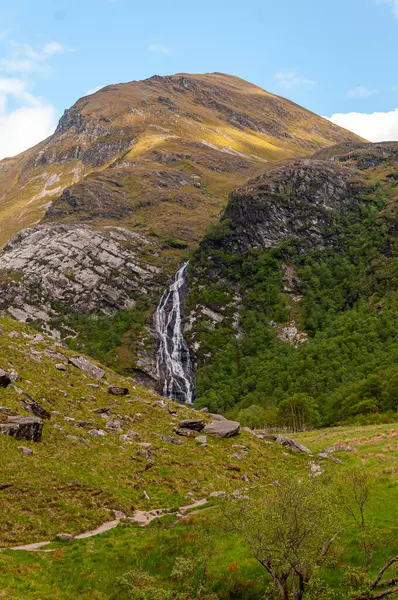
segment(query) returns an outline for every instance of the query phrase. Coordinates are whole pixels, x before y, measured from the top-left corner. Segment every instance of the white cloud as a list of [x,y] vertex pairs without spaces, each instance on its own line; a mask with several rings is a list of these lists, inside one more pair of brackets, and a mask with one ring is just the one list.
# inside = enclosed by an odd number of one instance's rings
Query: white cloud
[[30,92],[32,75],[51,71],[50,62],[54,56],[69,50],[59,42],[53,40],[46,43],[38,50],[33,48],[28,44],[20,44],[13,41],[9,41],[9,56],[0,57],[0,159],[17,154],[31,147],[52,134],[56,126],[57,118],[57,111],[49,102]]
[[56,54],[62,53],[66,51],[66,49],[63,45],[58,42],[54,41],[50,41],[52,42],[46,43],[43,47],[42,52],[44,56],[52,56]]
[[16,78],[5,78],[0,80],[0,159],[17,154],[36,144],[53,133],[56,125],[56,111],[54,107],[40,98],[31,94],[28,90],[25,82]]
[[391,6],[392,8],[393,15],[397,18],[398,18],[398,0],[377,0],[377,3],[380,4],[387,4]]
[[299,87],[313,87],[316,83],[315,81],[304,77],[299,74],[293,70],[285,70],[275,73],[274,77],[277,81],[280,87],[286,90],[291,90],[295,89]]
[[0,60],[0,72],[13,73],[28,73],[48,71],[51,69],[47,61],[55,55],[69,50],[57,41],[51,41],[47,43],[38,51],[34,50],[29,44],[19,44],[13,41],[10,44],[11,50],[11,54],[8,58],[2,57]]
[[370,88],[368,88],[365,86],[359,86],[355,88],[348,91],[347,94],[348,97],[358,99],[363,99],[368,98],[379,93],[379,90]]
[[151,44],[148,48],[149,51],[163,54],[169,54],[169,50],[166,46],[159,44]]
[[329,120],[336,124],[354,132],[363,137],[373,142],[384,141],[398,141],[398,109],[387,112],[361,113],[356,112],[348,113],[337,113],[332,115]]

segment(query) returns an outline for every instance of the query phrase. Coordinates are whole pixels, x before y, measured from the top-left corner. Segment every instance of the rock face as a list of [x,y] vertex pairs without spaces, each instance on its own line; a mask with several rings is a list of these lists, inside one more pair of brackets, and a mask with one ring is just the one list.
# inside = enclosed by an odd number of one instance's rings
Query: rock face
[[0,434],[8,435],[18,440],[24,440],[34,442],[40,442],[42,438],[43,423],[40,419],[33,417],[9,416],[6,422],[0,422]]
[[89,313],[95,310],[109,311],[134,307],[136,296],[157,289],[160,269],[143,260],[142,253],[156,253],[156,244],[139,234],[120,228],[98,231],[89,226],[53,225],[42,225],[26,230],[13,237],[0,256],[0,272],[13,273],[14,277],[6,278],[0,283],[0,308],[7,308],[9,313],[19,320],[36,319],[45,321],[56,314],[55,305],[60,302],[68,305],[70,311]]
[[364,186],[353,171],[326,161],[302,160],[266,173],[233,193],[224,217],[230,224],[232,232],[229,242],[233,248],[244,253],[250,248],[261,249],[272,247],[288,239],[299,239],[305,246],[322,248],[333,243],[333,237],[328,231],[331,225],[334,212],[343,210],[357,199]]

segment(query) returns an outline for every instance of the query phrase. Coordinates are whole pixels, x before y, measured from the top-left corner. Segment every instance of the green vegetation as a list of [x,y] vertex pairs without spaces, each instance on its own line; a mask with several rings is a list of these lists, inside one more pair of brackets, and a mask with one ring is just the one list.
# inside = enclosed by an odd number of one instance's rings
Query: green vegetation
[[[96,380],[66,361],[77,354],[47,338],[36,342],[34,330],[7,317],[0,318],[0,368],[7,370],[13,369],[20,375],[16,386],[42,405],[52,416],[44,422],[42,443],[22,442],[0,434],[1,469],[0,474],[0,547],[50,539],[61,531],[77,534],[113,519],[112,510],[122,511],[130,517],[135,509],[176,508],[192,504],[192,494],[197,499],[205,498],[213,491],[239,488],[245,485],[242,474],[251,479],[267,477],[277,466],[296,462],[293,456],[285,456],[280,446],[265,447],[261,441],[244,432],[239,439],[248,449],[243,466],[234,456],[234,438],[223,440],[209,436],[207,447],[202,447],[192,438],[179,438],[184,444],[171,443],[160,436],[177,437],[173,431],[180,419],[198,417],[191,409],[174,403],[168,409],[154,392],[106,368],[104,378]],[[0,406],[21,415],[29,416],[18,389],[0,388]],[[115,396],[108,393],[109,384],[129,388],[129,396]],[[22,445],[33,450],[33,456],[26,456],[17,448]],[[104,432],[97,437],[90,434],[92,429]],[[57,369],[58,363],[65,363],[65,372]],[[148,454],[145,444],[152,444]],[[145,500],[144,491],[148,494],[150,501]]]
[[[398,409],[398,334],[396,323],[398,315],[397,244],[395,235],[381,215],[393,187],[376,185],[357,204],[336,216],[329,232],[329,238],[334,240],[333,247],[308,250],[304,253],[297,239],[266,251],[251,250],[246,255],[236,254],[231,247],[228,222],[213,228],[194,258],[191,270],[192,289],[187,310],[198,304],[205,305],[223,315],[223,321],[214,327],[204,319],[198,320],[190,335],[199,342],[197,384],[197,404],[238,417],[247,425],[286,425],[294,430],[302,426],[329,425],[358,418],[393,420]],[[293,323],[299,329],[308,333],[310,340],[303,344],[289,344],[279,339],[280,329]],[[299,281],[291,291],[285,290],[284,271],[286,265],[293,269]],[[234,322],[234,315],[239,309],[239,327]],[[297,414],[291,408],[298,403],[302,405]]]
[[[149,318],[152,305],[150,299],[145,297],[138,300],[133,309],[116,311],[111,316],[103,313],[92,314],[70,313],[62,307],[56,307],[64,311],[63,316],[52,322],[52,326],[65,332],[65,341],[71,349],[88,354],[121,374],[131,375],[136,367],[137,345],[143,330]],[[72,332],[72,336],[67,334]]]
[[[271,583],[242,536],[229,527],[223,515],[222,503],[179,523],[160,520],[145,529],[123,523],[117,529],[94,538],[69,544],[55,543],[52,553],[0,552],[0,586],[5,597],[14,600],[72,600],[77,597],[89,600],[137,600],[162,599],[185,600],[219,598],[223,600],[274,600]],[[327,472],[314,480],[300,480],[304,491],[300,496],[310,507],[315,501],[321,520],[319,526],[324,533],[323,516],[325,512],[328,531],[340,532],[336,543],[331,547],[328,560],[314,569],[304,600],[347,600],[358,595],[376,575],[378,571],[398,550],[397,526],[398,488],[396,477],[398,454],[396,429],[384,425],[375,427],[336,428],[296,435],[296,439],[308,444],[315,452],[337,441],[353,446],[354,453],[341,452],[336,454],[344,464],[325,461],[321,463]],[[252,523],[256,513],[279,489],[268,484],[276,481],[287,482],[284,491],[294,486],[294,473],[305,474],[308,467],[307,458],[291,457],[290,462],[282,463],[278,454],[278,467],[249,488],[254,504],[249,515]],[[364,507],[368,538],[372,544],[371,564],[368,572],[364,570],[363,534],[355,524],[340,531],[341,527],[354,522],[346,507],[358,505],[352,501],[348,479],[364,471],[373,484]],[[385,580],[397,576],[396,564],[386,574]],[[282,522],[282,531],[287,532],[294,521]],[[286,503],[294,505],[294,495],[283,496]],[[317,529],[311,528],[312,542],[319,534]],[[346,484],[344,502],[341,493],[341,486]],[[281,545],[277,543],[271,552],[277,552]],[[265,520],[270,517],[270,513],[262,513]],[[274,530],[279,524],[273,520]]]

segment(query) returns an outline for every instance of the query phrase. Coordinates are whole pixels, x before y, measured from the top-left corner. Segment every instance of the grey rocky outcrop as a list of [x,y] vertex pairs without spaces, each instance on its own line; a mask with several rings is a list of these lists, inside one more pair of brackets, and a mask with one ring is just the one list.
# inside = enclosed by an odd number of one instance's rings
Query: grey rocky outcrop
[[148,253],[156,254],[159,249],[157,243],[142,234],[119,227],[114,227],[98,230],[88,225],[44,224],[20,232],[11,239],[0,254],[0,271],[14,275],[2,278],[0,285],[0,308],[5,309],[19,321],[36,320],[44,322],[57,315],[57,302],[67,306],[70,312],[90,313],[97,310],[107,313],[119,309],[128,309],[134,307],[137,297],[160,290],[162,285],[162,268],[155,266],[148,261]]
[[0,422],[0,434],[8,435],[18,440],[24,440],[34,442],[40,442],[42,438],[43,423],[41,419],[33,417],[11,416],[8,417],[6,422]]
[[310,160],[301,160],[268,172],[251,181],[243,188],[238,189],[233,193],[224,217],[230,222],[231,234],[227,242],[233,250],[244,252],[251,248],[263,249],[275,246],[284,240],[293,239],[299,240],[306,247],[324,248],[334,243],[329,231],[334,212],[341,211],[357,202],[365,187],[353,170],[326,161]]
[[249,430],[252,433],[257,437],[264,440],[274,442],[286,447],[290,447],[294,452],[305,454],[312,455],[312,451],[302,444],[293,439],[289,437],[277,434],[268,433],[264,432],[253,432]]
[[69,358],[69,363],[76,367],[85,372],[90,376],[97,379],[100,379],[104,377],[105,373],[103,370],[92,363],[84,357],[75,357]]
[[193,430],[198,432],[202,431],[205,426],[205,423],[203,419],[186,419],[179,422],[179,427],[183,429],[188,429]]

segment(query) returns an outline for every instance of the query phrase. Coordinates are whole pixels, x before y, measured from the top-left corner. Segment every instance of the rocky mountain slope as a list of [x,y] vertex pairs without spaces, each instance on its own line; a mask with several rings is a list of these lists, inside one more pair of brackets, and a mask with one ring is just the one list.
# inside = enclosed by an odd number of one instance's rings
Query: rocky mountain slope
[[159,236],[176,237],[188,243],[199,240],[206,226],[216,218],[228,192],[253,174],[261,171],[268,162],[309,154],[331,144],[359,140],[356,136],[288,101],[235,77],[215,73],[207,75],[177,75],[169,77],[153,77],[148,80],[109,86],[92,95],[81,99],[63,115],[53,136],[25,153],[0,162],[0,244],[4,244],[13,233],[37,223],[45,215],[48,222],[64,220],[75,222],[124,222],[129,226],[142,227],[147,234],[151,227]]
[[291,422],[290,414],[298,412],[303,420],[313,424],[330,423],[359,416],[398,410],[394,388],[398,342],[395,328],[397,289],[395,273],[397,241],[396,234],[398,143],[380,144],[348,144],[318,152],[313,159],[297,161],[265,173],[234,192],[219,225],[204,238],[191,264],[187,335],[197,369],[197,392],[200,404],[254,419]]
[[[78,334],[75,344],[119,369],[142,371],[149,382],[156,380],[153,337],[146,324],[168,280],[199,242],[208,226],[217,221],[231,191],[250,178],[270,169],[276,161],[288,162],[336,143],[358,142],[359,138],[287,100],[273,95],[238,78],[215,73],[207,75],[176,75],[111,86],[80,100],[63,115],[53,136],[20,156],[0,162],[0,245],[5,244],[0,257],[0,306],[21,321],[40,322],[46,330],[70,338]],[[98,332],[98,323],[106,329],[106,334]]]

